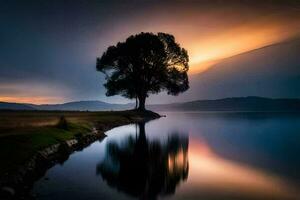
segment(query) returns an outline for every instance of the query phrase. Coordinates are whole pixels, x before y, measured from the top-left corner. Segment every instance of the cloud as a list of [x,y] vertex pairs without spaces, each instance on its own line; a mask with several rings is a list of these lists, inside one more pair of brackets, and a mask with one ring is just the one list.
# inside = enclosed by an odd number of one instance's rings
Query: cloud
[[[3,4],[0,16],[1,31],[0,36],[1,43],[0,52],[0,82],[1,86],[0,97],[22,97],[23,94],[30,93],[30,98],[41,96],[49,97],[49,102],[64,100],[96,99],[107,100],[103,86],[104,78],[95,68],[96,57],[101,55],[108,46],[124,40],[130,35],[143,31],[158,32],[167,32],[173,34],[182,47],[186,48],[190,56],[190,73],[193,74],[204,71],[224,58],[232,56],[294,37],[300,34],[300,22],[299,4],[294,1],[289,1],[284,3],[253,1],[198,1],[148,1],[121,2],[97,1],[93,2],[79,1],[47,1],[37,2],[11,1]],[[108,99],[113,102],[127,102],[118,97],[112,97]],[[41,89],[35,86],[41,84]],[[11,85],[7,88],[2,85]]]

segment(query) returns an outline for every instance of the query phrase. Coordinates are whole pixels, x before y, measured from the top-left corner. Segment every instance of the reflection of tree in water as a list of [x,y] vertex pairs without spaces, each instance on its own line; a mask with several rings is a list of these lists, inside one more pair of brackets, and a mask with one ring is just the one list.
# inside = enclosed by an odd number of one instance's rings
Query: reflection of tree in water
[[129,136],[125,142],[121,145],[117,143],[107,143],[107,153],[105,159],[97,167],[97,174],[101,174],[104,180],[111,186],[117,188],[117,189],[135,197],[139,197],[141,199],[156,199],[158,195],[165,195],[174,193],[177,185],[179,184],[181,180],[186,180],[188,175],[188,158],[187,154],[188,150],[188,138],[173,134],[168,139],[166,143],[161,143],[158,141],[148,141],[145,134],[145,124],[141,123],[139,126],[140,133],[137,138]]

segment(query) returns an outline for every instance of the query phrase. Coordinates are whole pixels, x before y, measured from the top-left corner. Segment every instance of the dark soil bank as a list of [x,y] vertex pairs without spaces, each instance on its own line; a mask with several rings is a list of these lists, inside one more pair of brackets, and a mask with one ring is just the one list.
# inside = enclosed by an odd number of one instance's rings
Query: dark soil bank
[[117,117],[115,120],[109,120],[105,122],[95,122],[89,133],[83,134],[76,134],[74,138],[63,141],[46,147],[34,153],[28,161],[21,165],[14,171],[1,174],[0,179],[1,192],[0,195],[1,199],[34,199],[34,197],[30,196],[30,191],[35,181],[44,175],[47,170],[53,166],[58,163],[62,163],[67,160],[70,155],[75,151],[79,151],[90,145],[92,143],[98,140],[102,140],[105,136],[104,132],[115,127],[132,123],[137,123],[139,122],[152,120],[161,117],[158,114],[150,111],[141,112],[135,111],[123,111],[128,113],[124,115],[126,119]]

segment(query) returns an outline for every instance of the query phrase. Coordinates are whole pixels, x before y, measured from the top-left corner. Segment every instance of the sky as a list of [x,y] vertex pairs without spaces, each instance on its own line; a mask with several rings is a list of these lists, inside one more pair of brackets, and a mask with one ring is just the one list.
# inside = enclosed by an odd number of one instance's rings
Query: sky
[[[0,101],[43,104],[82,100],[101,100],[113,103],[127,103],[126,99],[117,96],[109,98],[105,96],[104,77],[101,73],[97,72],[95,66],[97,57],[101,56],[108,46],[113,45],[120,41],[124,41],[128,36],[141,32],[166,32],[174,35],[178,44],[187,49],[190,59],[190,68],[189,75],[193,76],[204,73],[212,67],[223,67],[219,63],[228,58],[257,49],[291,40],[300,37],[300,4],[296,1],[220,1],[194,1],[190,0],[180,1],[173,0],[159,1],[152,0],[114,1],[81,1],[73,0],[67,1],[59,0],[29,1],[0,0]],[[149,103],[165,103],[171,101],[176,101],[177,97],[167,98],[152,98]],[[194,94],[185,96],[184,101],[197,97],[195,88],[191,88]],[[207,95],[203,93],[200,98],[215,98],[221,96],[213,95]],[[232,93],[236,96],[241,93]]]

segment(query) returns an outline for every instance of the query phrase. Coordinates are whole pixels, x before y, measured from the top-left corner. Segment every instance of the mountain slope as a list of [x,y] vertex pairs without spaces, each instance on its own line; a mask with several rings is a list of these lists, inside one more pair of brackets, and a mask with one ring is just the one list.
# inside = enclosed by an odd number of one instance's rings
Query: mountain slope
[[[234,98],[229,98],[213,100],[201,100],[181,103],[167,104],[159,104],[147,105],[147,109],[159,111],[296,111],[300,111],[300,99],[274,99],[258,97],[232,97]],[[66,110],[83,111],[118,110],[133,109],[134,105],[132,104],[111,104],[99,101],[80,101],[76,102],[72,102],[61,104],[38,105],[30,104],[5,103],[1,102],[0,105],[0,109],[17,110]]]
[[60,104],[48,104],[40,105],[30,104],[14,103],[0,102],[0,110],[58,110],[73,111],[71,110],[78,111],[87,111],[114,110],[122,110],[131,109],[135,106],[132,104],[112,104],[100,101],[78,101],[76,102],[71,102]]
[[300,99],[274,99],[258,97],[235,97],[233,98],[229,98],[213,100],[201,100],[182,103],[166,104],[148,105],[147,108],[158,111],[249,111],[253,112],[268,111],[277,112],[275,111],[282,112],[286,111],[299,112],[300,110]]
[[75,102],[70,102],[62,104],[54,104],[38,105],[34,105],[32,106],[39,110],[78,110],[83,111],[88,110],[92,111],[103,110],[122,110],[131,108],[133,106],[130,104],[112,104],[100,101],[79,101]]
[[5,110],[3,109],[12,110],[35,110],[35,108],[29,105],[17,103],[16,103],[0,102],[0,110]]

